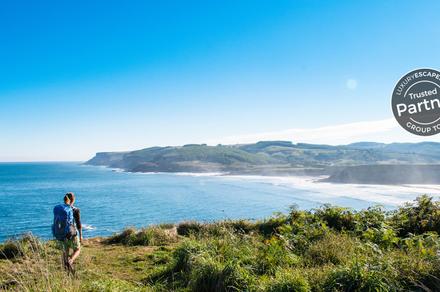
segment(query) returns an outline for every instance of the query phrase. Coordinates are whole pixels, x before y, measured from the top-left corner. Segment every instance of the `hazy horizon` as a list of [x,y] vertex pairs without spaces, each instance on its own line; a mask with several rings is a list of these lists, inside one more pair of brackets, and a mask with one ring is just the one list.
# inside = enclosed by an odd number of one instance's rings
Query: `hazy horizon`
[[[36,160],[19,160],[21,159],[13,160],[0,160],[0,163],[28,163],[36,162],[34,163],[57,162],[85,162],[91,159],[96,153],[101,152],[128,152],[142,149],[152,147],[164,147],[168,146],[175,147],[183,146],[187,144],[205,144],[209,146],[215,146],[219,144],[225,145],[250,144],[259,142],[264,141],[289,141],[295,144],[300,143],[321,144],[326,145],[339,146],[346,145],[354,143],[370,143],[368,142],[377,143],[383,143],[387,144],[396,143],[416,143],[427,142],[440,143],[439,141],[435,141],[427,139],[410,139],[407,141],[399,142],[387,141],[359,140],[353,140],[352,142],[342,143],[328,143],[308,141],[295,141],[279,138],[281,139],[269,139],[251,140],[246,140],[246,136],[242,137],[238,136],[239,137],[228,137],[229,141],[233,141],[233,139],[239,138],[243,138],[242,142],[216,143],[212,142],[187,143],[171,145],[162,145],[156,144],[143,147],[128,149],[98,150],[83,159],[62,160],[58,159]],[[301,131],[301,129],[294,129],[290,131],[296,130]],[[310,131],[315,135],[314,131],[317,129]],[[250,135],[250,137],[254,137],[254,135]]]

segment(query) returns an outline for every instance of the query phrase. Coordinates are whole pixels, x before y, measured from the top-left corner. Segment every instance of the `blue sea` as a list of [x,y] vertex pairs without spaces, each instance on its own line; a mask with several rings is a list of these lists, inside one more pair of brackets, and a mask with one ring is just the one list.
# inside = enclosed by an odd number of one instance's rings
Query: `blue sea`
[[87,166],[80,163],[0,163],[0,242],[6,239],[29,231],[45,240],[51,238],[52,210],[55,205],[62,202],[63,195],[67,192],[74,192],[77,197],[76,205],[81,211],[85,237],[110,235],[128,226],[140,227],[160,223],[174,223],[186,220],[198,220],[206,222],[222,219],[259,219],[267,217],[276,212],[286,212],[289,206],[294,204],[304,209],[319,207],[323,203],[339,204],[359,209],[375,204],[374,200],[343,196],[336,197],[286,184],[274,183],[268,179],[240,179],[231,177],[164,174],[127,173],[101,167]]

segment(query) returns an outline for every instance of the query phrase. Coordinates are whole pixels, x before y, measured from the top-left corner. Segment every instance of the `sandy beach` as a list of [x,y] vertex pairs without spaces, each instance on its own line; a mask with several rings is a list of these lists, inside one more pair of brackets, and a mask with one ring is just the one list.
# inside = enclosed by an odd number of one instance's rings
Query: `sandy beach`
[[426,184],[420,185],[411,184],[397,185],[358,184],[346,184],[323,182],[319,181],[328,176],[270,176],[248,175],[232,175],[217,173],[179,173],[176,175],[187,175],[201,177],[217,177],[230,180],[247,180],[256,182],[269,183],[275,185],[300,189],[319,194],[320,198],[330,198],[341,197],[372,201],[378,204],[382,204],[396,207],[413,200],[418,196],[425,194],[432,196],[436,199],[440,198],[440,185],[430,185]]

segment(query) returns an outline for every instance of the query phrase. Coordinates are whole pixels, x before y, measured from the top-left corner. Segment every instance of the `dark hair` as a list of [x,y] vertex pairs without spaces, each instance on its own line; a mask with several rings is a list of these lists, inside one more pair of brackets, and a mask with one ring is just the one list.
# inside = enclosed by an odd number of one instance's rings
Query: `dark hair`
[[66,194],[64,198],[65,202],[66,200],[66,199],[71,203],[73,203],[75,201],[75,197],[74,193],[70,192]]

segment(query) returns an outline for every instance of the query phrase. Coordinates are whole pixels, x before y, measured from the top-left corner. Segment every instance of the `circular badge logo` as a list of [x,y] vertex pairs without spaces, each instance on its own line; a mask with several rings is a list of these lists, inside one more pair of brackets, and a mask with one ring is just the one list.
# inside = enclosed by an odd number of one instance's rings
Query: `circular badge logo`
[[440,72],[432,69],[418,69],[407,74],[400,79],[393,92],[392,99],[392,107],[394,115],[399,124],[406,130],[414,134],[422,136],[428,136],[440,133]]

